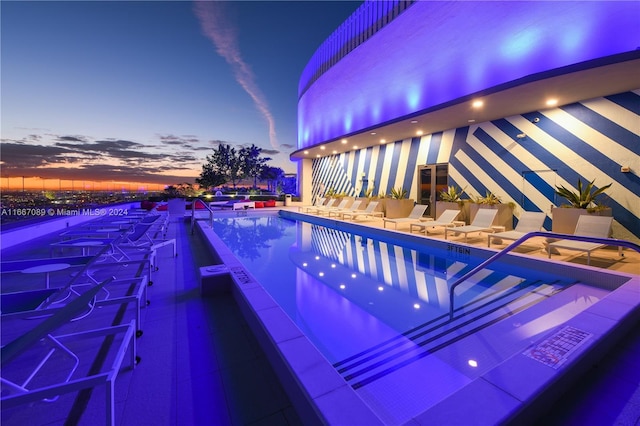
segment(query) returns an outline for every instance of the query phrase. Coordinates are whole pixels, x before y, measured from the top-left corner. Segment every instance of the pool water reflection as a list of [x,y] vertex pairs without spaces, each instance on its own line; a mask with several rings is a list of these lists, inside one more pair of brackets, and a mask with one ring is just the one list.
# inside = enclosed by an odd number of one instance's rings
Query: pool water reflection
[[[245,266],[331,363],[338,364],[352,356],[389,341],[402,340],[404,345],[415,346],[413,334],[422,327],[444,321],[449,309],[448,295],[449,285],[477,264],[479,260],[442,251],[419,251],[321,226],[274,216],[262,217],[245,216],[232,218],[217,218],[214,223],[214,230]],[[546,285],[527,271],[526,278],[486,269],[457,290],[456,303],[463,310],[471,310],[484,303],[499,298],[510,292],[515,295],[506,302],[520,296],[523,289],[529,292]],[[556,289],[565,284],[554,283]]]

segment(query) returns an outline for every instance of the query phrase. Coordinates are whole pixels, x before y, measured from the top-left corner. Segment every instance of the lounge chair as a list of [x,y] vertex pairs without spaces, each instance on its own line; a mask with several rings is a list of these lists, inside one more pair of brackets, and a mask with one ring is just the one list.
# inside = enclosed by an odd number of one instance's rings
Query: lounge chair
[[507,231],[490,234],[488,236],[487,244],[489,248],[492,239],[507,240],[511,240],[515,241],[530,232],[536,231],[540,231],[547,215],[543,212],[529,212],[525,211],[520,217],[515,229]]
[[316,214],[320,214],[318,212],[324,211],[330,208],[336,208],[340,202],[339,199],[332,199],[327,202],[327,204],[309,207],[306,209],[306,213]]
[[328,216],[330,217],[333,215],[337,217],[341,217],[342,215],[346,213],[350,213],[360,209],[360,206],[362,202],[361,200],[357,200],[353,202],[353,203],[349,208],[337,209],[328,211]]
[[383,219],[385,229],[387,223],[394,223],[394,229],[397,229],[397,224],[407,223],[411,223],[419,221],[422,217],[428,206],[427,205],[417,204],[410,213],[408,217],[402,218],[397,218],[391,219],[385,218]]
[[327,214],[327,216],[330,212],[342,210],[346,209],[347,204],[351,201],[348,199],[342,199],[337,206],[334,206],[335,204],[331,206],[327,206],[326,208],[318,208],[315,213],[315,214],[322,215]]
[[[456,226],[455,218],[460,214],[460,210],[449,209],[442,212],[440,216],[434,221],[420,221],[411,223],[410,228],[410,232],[413,232],[414,228],[420,231],[424,231],[426,236],[429,229],[440,227],[452,227]],[[460,223],[464,225],[464,222]]]
[[[139,359],[136,352],[134,320],[127,324],[121,324],[93,329],[89,327],[78,328],[73,326],[73,332],[64,332],[61,328],[80,313],[110,280],[106,280],[90,289],[79,297],[49,316],[40,318],[41,322],[31,326],[14,339],[9,342],[3,332],[1,353],[3,390],[1,401],[3,411],[21,405],[33,404],[41,401],[54,402],[61,395],[105,385],[106,402],[104,424],[115,425],[115,381],[122,368],[126,366],[133,369]],[[19,313],[2,316],[4,329],[18,328],[25,322],[22,318],[23,313]],[[102,362],[96,367],[96,352],[86,348],[100,348],[98,355],[104,357]],[[52,374],[55,369],[59,374]]]
[[312,210],[314,210],[319,207],[323,206],[326,200],[326,198],[324,197],[319,197],[313,204],[312,206],[308,206],[300,207],[300,209],[301,211],[303,207],[305,210],[305,212],[307,212],[311,209]]
[[[581,236],[589,236],[603,238],[609,238],[611,232],[613,217],[586,215],[579,215],[575,230],[573,234]],[[587,253],[587,264],[590,265],[590,255],[592,251],[607,246],[604,244],[571,240],[560,240],[547,244],[548,257],[551,258],[551,253],[552,249],[564,249],[580,251]],[[621,248],[620,246],[617,253],[621,254]]]
[[447,239],[447,235],[450,230],[457,235],[461,233],[465,235],[465,244],[469,233],[478,232],[493,232],[492,225],[498,210],[496,209],[484,209],[480,208],[477,212],[475,217],[471,224],[466,226],[451,228],[445,228],[445,239]]
[[342,219],[347,221],[347,218],[354,220],[359,217],[363,216],[366,218],[373,218],[377,217],[384,218],[384,211],[375,211],[379,203],[378,201],[372,201],[367,205],[366,209],[352,212],[346,212],[342,214]]

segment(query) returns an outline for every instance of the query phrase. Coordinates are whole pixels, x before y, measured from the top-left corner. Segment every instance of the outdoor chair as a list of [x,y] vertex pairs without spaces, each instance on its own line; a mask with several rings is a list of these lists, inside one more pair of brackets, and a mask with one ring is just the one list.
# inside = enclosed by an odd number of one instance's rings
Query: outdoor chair
[[[587,215],[579,215],[577,223],[573,235],[582,236],[587,236],[603,238],[609,238],[611,233],[613,217]],[[606,244],[572,240],[565,239],[549,243],[547,246],[548,257],[551,259],[552,249],[565,249],[585,252],[587,255],[587,265],[590,265],[590,260],[591,252],[595,250],[606,246]],[[621,248],[619,245],[617,254],[622,255]]]
[[487,246],[490,247],[492,239],[499,240],[512,240],[514,241],[520,238],[529,232],[540,231],[546,218],[546,214],[543,212],[529,212],[525,211],[520,217],[515,229],[507,231],[490,234],[488,234]]
[[395,218],[391,219],[387,218],[384,218],[383,221],[384,228],[386,228],[387,223],[394,223],[394,229],[397,229],[397,224],[408,223],[414,223],[420,221],[422,217],[428,206],[426,205],[418,204],[413,207],[413,209],[407,217],[403,218]]
[[359,210],[360,206],[362,202],[361,200],[357,200],[353,202],[353,203],[349,208],[337,209],[333,210],[329,210],[328,215],[330,218],[333,214],[337,217],[341,217],[343,214],[347,213],[351,213],[355,211]]
[[383,218],[385,213],[381,211],[375,211],[380,202],[376,201],[372,201],[367,205],[366,209],[362,210],[354,211],[350,212],[346,212],[342,214],[342,219],[345,220],[349,218],[353,220],[357,219],[359,217],[363,216],[366,218],[374,218],[378,217]]
[[[439,227],[455,227],[456,225],[455,218],[460,214],[460,210],[449,209],[444,211],[435,221],[422,221],[414,222],[410,224],[410,232],[413,232],[414,228],[421,232],[423,229],[426,236],[428,233],[429,229],[433,229]],[[465,222],[460,222],[463,224]]]
[[465,243],[467,242],[468,234],[476,232],[493,232],[492,225],[498,210],[496,209],[479,209],[477,212],[475,217],[471,224],[466,226],[451,228],[445,228],[445,241],[447,238],[448,232],[450,231],[457,235],[460,234],[465,234]]
[[319,208],[316,210],[316,214],[320,215],[324,215],[325,214],[329,215],[330,212],[339,211],[345,209],[350,200],[348,199],[342,199],[337,206],[329,206],[325,208]]

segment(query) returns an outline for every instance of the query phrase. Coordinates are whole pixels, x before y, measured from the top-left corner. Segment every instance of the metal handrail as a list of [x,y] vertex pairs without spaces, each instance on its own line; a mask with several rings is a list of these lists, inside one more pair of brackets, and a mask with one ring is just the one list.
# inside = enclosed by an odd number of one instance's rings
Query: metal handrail
[[640,245],[629,241],[609,238],[605,238],[567,234],[556,233],[544,231],[532,231],[524,235],[506,247],[465,274],[454,283],[449,290],[450,301],[449,314],[451,320],[453,318],[454,306],[454,291],[456,287],[465,281],[471,276],[475,274],[506,254],[507,253],[524,242],[533,237],[542,236],[549,238],[590,242],[610,246],[625,247],[640,252]]
[[191,217],[191,234],[195,233],[194,232],[196,218],[195,217],[195,205],[197,201],[201,201],[202,203],[206,208],[209,212],[209,220],[210,226],[213,230],[213,211],[209,205],[203,201],[199,199],[196,199],[192,202],[191,207],[192,212]]

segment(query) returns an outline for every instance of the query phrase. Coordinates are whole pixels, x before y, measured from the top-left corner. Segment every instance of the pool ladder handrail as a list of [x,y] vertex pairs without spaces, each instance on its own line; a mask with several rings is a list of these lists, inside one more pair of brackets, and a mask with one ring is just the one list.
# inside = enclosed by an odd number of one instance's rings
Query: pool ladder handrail
[[213,228],[213,211],[209,205],[205,202],[201,200],[198,198],[199,199],[194,199],[194,200],[191,204],[191,234],[193,235],[194,231],[196,218],[195,217],[196,208],[195,207],[197,201],[200,201],[205,207],[209,212],[209,224],[212,230]]
[[532,231],[524,235],[462,276],[449,288],[449,298],[450,302],[449,313],[450,319],[453,319],[454,307],[454,292],[456,287],[461,284],[475,274],[500,258],[532,237],[543,236],[548,238],[572,240],[602,244],[609,246],[626,247],[634,250],[640,253],[640,245],[630,241],[608,238],[595,237],[570,234],[564,234],[545,231]]

